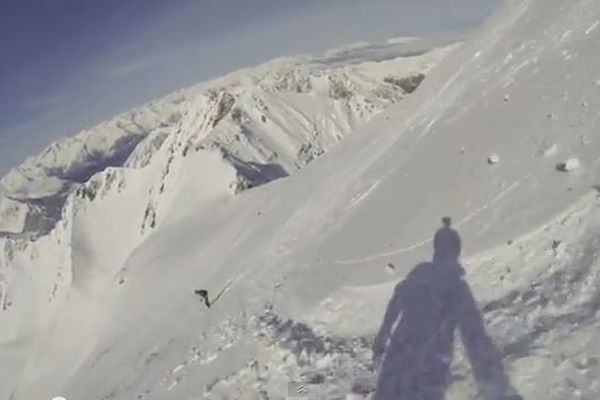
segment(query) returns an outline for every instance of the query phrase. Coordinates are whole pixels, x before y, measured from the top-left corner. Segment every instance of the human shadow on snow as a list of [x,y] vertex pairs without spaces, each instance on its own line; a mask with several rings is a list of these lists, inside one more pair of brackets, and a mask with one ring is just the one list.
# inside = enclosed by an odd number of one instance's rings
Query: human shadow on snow
[[464,277],[464,271],[459,262],[461,243],[460,234],[451,227],[451,219],[447,217],[442,219],[444,225],[435,233],[433,260],[416,265],[404,281],[398,284],[388,305],[381,328],[375,339],[373,350],[374,364],[379,373],[374,400],[444,400],[450,381],[450,367],[453,357],[455,330],[459,331],[472,372],[482,398],[486,400],[522,400],[521,396],[511,387],[503,366],[501,353],[487,334],[483,320],[469,286]]

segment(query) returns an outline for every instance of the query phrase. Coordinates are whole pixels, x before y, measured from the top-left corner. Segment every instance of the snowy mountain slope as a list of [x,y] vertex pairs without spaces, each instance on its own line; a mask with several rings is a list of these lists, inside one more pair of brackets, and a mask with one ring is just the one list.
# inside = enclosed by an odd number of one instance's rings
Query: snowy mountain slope
[[[286,399],[289,380],[319,383],[323,398],[372,399],[378,382],[372,363],[372,345],[388,310],[394,308],[398,283],[433,301],[403,304],[415,322],[407,346],[387,345],[386,360],[399,360],[396,365],[382,364],[384,385],[394,387],[404,378],[418,390],[433,390],[422,379],[445,377],[425,370],[420,362],[402,362],[402,347],[419,348],[425,340],[437,340],[426,327],[441,305],[453,306],[439,292],[473,296],[469,318],[445,342],[441,362],[450,366],[449,383],[433,399],[538,399],[597,398],[599,390],[598,281],[599,195],[598,142],[600,91],[598,50],[600,6],[591,0],[510,0],[485,28],[435,68],[413,96],[374,117],[326,154],[295,174],[233,197],[225,195],[240,170],[220,161],[232,155],[197,152],[217,180],[201,179],[188,168],[173,167],[179,179],[164,191],[171,197],[157,206],[160,223],[128,253],[130,234],[91,227],[83,217],[77,231],[59,224],[54,232],[37,240],[36,250],[63,228],[70,232],[79,275],[87,265],[92,274],[65,283],[53,303],[38,314],[20,300],[3,316],[14,329],[3,340],[2,365],[18,366],[8,382],[13,400],[62,395],[68,398],[129,399]],[[464,276],[432,259],[433,235],[447,215],[462,238]],[[29,247],[15,251],[14,271],[30,272]],[[10,280],[13,285],[52,282],[38,273]],[[208,310],[192,293],[203,287],[212,299],[225,292]],[[278,163],[288,173],[295,164],[287,162],[288,144],[281,142]],[[198,208],[198,200],[209,193],[224,199]],[[215,185],[199,193],[187,190],[200,180]],[[127,185],[144,188],[143,177],[127,179]],[[131,204],[111,193],[114,208]],[[188,125],[205,126],[205,119],[192,117]],[[65,212],[83,212],[69,202]],[[121,173],[134,175],[140,170],[124,169]],[[125,208],[119,218],[133,218]],[[170,153],[157,155],[168,163]],[[94,246],[107,246],[96,255]],[[108,224],[103,215],[95,223]],[[30,293],[47,293],[43,287]],[[441,323],[450,316],[440,313]]]
[[[302,166],[329,148],[355,127],[391,104],[398,102],[418,84],[423,74],[452,48],[436,48],[448,44],[416,39],[388,43],[371,49],[363,45],[347,52],[353,56],[346,62],[331,61],[324,57],[302,57],[278,60],[181,91],[124,114],[73,137],[53,143],[39,156],[30,158],[2,179],[1,203],[3,216],[0,232],[15,233],[46,233],[59,216],[61,204],[67,193],[105,168],[122,166],[138,168],[146,165],[168,136],[179,135],[179,141],[171,146],[186,153],[192,147],[218,148],[248,162],[279,163],[288,171]],[[44,220],[37,224],[25,219],[25,214],[35,221]],[[379,53],[381,62],[371,62]]]
[[[213,215],[163,229],[131,258],[122,302],[135,309],[120,308],[117,314],[132,327],[152,327],[139,345],[127,341],[100,359],[93,369],[100,372],[119,364],[117,384],[104,386],[80,372],[69,384],[74,396],[89,390],[105,393],[108,399],[140,394],[143,398],[194,398],[203,393],[209,398],[260,398],[263,390],[272,398],[283,398],[289,379],[323,380],[329,396],[361,396],[374,382],[369,370],[371,343],[396,280],[402,279],[415,263],[430,258],[431,238],[441,216],[452,215],[465,243],[467,279],[484,312],[488,330],[505,356],[504,369],[523,398],[595,398],[597,353],[596,312],[597,263],[595,250],[597,197],[592,187],[598,180],[595,149],[598,93],[594,85],[598,60],[591,46],[598,40],[591,30],[600,12],[593,2],[581,2],[561,8],[561,2],[512,2],[485,31],[432,74],[421,90],[398,109],[380,117],[307,169],[288,179],[242,196]],[[449,398],[477,398],[477,390],[465,355],[458,346]],[[199,285],[218,291],[231,277],[237,282],[211,310],[200,311],[190,292]],[[576,155],[584,167],[569,174],[557,170],[556,165]],[[564,50],[579,54],[579,61],[565,66]],[[163,273],[164,264],[173,265],[182,276],[178,279]],[[573,74],[568,88],[555,88],[567,71]],[[396,264],[397,273],[391,278],[384,268],[387,261]],[[567,30],[573,30],[570,42],[555,43]],[[501,163],[489,166],[487,157],[498,152]],[[518,66],[539,54],[539,61],[528,68]],[[161,326],[178,309],[168,330]],[[134,346],[139,357],[122,355]],[[149,292],[158,294],[150,301],[142,294]],[[214,229],[221,237],[206,238]],[[504,88],[507,77],[515,80]]]
[[[0,355],[0,365],[11,365],[10,370],[1,369],[0,382],[7,391],[37,380],[34,390],[55,379],[54,372],[66,376],[77,368],[106,319],[107,301],[106,285],[119,287],[125,283],[126,262],[133,250],[164,223],[183,220],[210,212],[212,205],[225,201],[241,191],[288,175],[330,149],[355,128],[390,105],[400,101],[419,84],[423,74],[454,48],[434,48],[424,42],[422,54],[414,55],[412,49],[418,41],[410,40],[410,51],[399,41],[375,48],[374,53],[385,53],[385,60],[372,62],[358,54],[349,62],[331,66],[320,58],[302,58],[276,61],[185,90],[109,121],[74,137],[55,143],[39,156],[30,159],[3,178],[1,206],[0,301],[3,326],[11,326],[0,334],[0,342],[5,350]],[[58,338],[65,329],[76,331],[78,336],[63,342]],[[84,328],[78,319],[83,313],[88,317]],[[67,348],[74,356],[63,355]],[[52,363],[60,358],[61,367]],[[355,51],[365,51],[364,45]]]

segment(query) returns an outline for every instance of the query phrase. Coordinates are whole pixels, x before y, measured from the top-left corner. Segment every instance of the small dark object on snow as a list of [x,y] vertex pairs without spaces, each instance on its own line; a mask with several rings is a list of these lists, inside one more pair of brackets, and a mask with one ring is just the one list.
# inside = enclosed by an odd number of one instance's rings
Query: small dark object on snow
[[201,297],[205,305],[209,308],[217,302],[221,297],[230,287],[234,281],[233,279],[230,279],[220,291],[213,299],[212,301],[209,299],[208,290],[204,289],[199,289],[194,291],[195,294]]
[[200,296],[203,300],[205,305],[209,308],[211,307],[211,303],[208,296],[208,291],[203,289],[199,289],[201,290],[195,290],[194,293]]
[[553,240],[552,243],[552,250],[556,251],[562,242],[559,240]]

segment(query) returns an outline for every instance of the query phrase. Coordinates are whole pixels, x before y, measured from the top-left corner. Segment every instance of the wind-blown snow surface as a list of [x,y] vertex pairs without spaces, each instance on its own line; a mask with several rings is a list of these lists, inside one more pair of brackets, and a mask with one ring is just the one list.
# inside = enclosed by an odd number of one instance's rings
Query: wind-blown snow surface
[[[510,0],[485,28],[431,71],[418,92],[376,116],[325,155],[287,178],[231,196],[231,185],[240,188],[240,171],[255,171],[243,156],[224,164],[230,153],[213,154],[208,145],[187,157],[180,156],[185,144],[172,151],[156,151],[162,162],[147,161],[145,148],[171,149],[177,135],[136,147],[128,162],[145,168],[108,168],[67,198],[62,217],[52,231],[30,243],[6,238],[7,266],[3,294],[1,370],[8,396],[21,400],[61,394],[70,399],[234,399],[286,398],[289,380],[320,382],[322,398],[372,398],[378,372],[373,370],[371,347],[397,283],[411,279],[413,266],[431,259],[432,238],[443,216],[450,216],[463,242],[461,287],[477,300],[472,326],[463,326],[442,363],[451,364],[448,387],[429,398],[468,399],[538,399],[597,398],[600,391],[599,279],[598,242],[600,237],[599,156],[600,59],[598,55],[600,4],[586,0]],[[396,375],[387,370],[388,386],[417,375],[426,380],[422,363],[399,363]],[[170,178],[163,191],[165,200],[152,204],[157,183],[153,179],[167,164]],[[225,287],[222,297],[208,310],[192,293],[197,288],[207,288],[212,298]],[[500,373],[484,374],[476,361],[501,357]],[[431,332],[411,326],[414,341],[431,336]],[[568,172],[557,166],[576,157],[580,166]],[[276,163],[289,173],[294,168],[292,157]],[[211,126],[192,116],[184,126]],[[402,350],[393,342],[387,346],[388,355]],[[480,343],[479,353],[464,344]],[[424,281],[424,289],[441,283]],[[230,103],[217,95],[221,105]]]
[[[128,265],[137,248],[167,226],[201,220],[212,215],[214,206],[238,202],[240,192],[289,175],[326,152],[357,127],[413,92],[429,69],[456,46],[424,40],[406,39],[375,46],[359,45],[332,52],[324,56],[283,59],[181,91],[54,144],[9,173],[0,183],[0,316],[3,328],[0,334],[0,397],[27,398],[56,391],[92,357],[114,310],[109,303],[128,288],[130,273],[138,273]],[[208,236],[216,238],[228,231],[211,228]],[[104,394],[104,388],[85,389],[85,393]]]

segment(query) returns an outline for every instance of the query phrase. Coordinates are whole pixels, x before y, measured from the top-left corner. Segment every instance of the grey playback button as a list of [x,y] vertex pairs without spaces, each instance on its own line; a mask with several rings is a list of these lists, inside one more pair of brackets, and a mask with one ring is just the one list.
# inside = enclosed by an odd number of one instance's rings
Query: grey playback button
[[290,398],[299,399],[317,399],[320,393],[319,384],[313,384],[298,382],[289,382],[288,387],[288,394]]

